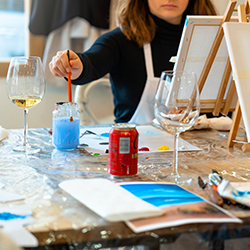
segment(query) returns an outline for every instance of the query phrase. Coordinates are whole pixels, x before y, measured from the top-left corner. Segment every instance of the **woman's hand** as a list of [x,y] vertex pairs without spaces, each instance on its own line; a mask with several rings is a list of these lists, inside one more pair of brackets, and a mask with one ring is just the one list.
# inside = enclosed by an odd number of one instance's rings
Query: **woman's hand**
[[78,78],[81,74],[83,69],[83,65],[79,57],[71,50],[69,50],[69,54],[70,60],[68,58],[67,54],[67,50],[63,51],[58,51],[56,55],[57,56],[54,56],[49,64],[49,67],[52,74],[57,77],[66,77],[68,76],[68,72],[71,72],[72,73],[71,78],[73,80]]

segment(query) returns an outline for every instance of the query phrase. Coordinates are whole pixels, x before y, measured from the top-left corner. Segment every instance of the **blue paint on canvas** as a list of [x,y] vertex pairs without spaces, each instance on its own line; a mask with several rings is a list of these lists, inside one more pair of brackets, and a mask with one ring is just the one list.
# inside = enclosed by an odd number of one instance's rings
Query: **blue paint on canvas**
[[100,136],[105,137],[109,137],[109,133],[101,133]]
[[147,135],[158,135],[159,133],[160,132],[152,131],[145,131],[144,133]]
[[121,187],[122,187],[136,196],[153,205],[157,207],[161,207],[180,204],[194,203],[199,202],[204,200],[201,198],[178,186],[179,185],[171,184],[158,184],[152,183],[154,184],[128,184],[122,185],[121,183]]

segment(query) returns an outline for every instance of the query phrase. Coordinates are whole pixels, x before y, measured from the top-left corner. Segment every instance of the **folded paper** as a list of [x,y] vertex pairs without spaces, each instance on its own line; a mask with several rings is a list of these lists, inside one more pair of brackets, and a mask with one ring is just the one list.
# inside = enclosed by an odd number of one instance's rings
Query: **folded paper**
[[64,181],[59,184],[60,187],[76,199],[100,216],[106,220],[112,222],[125,221],[129,220],[149,217],[158,216],[162,215],[163,213],[160,209],[140,199],[118,185],[106,179],[76,179]]

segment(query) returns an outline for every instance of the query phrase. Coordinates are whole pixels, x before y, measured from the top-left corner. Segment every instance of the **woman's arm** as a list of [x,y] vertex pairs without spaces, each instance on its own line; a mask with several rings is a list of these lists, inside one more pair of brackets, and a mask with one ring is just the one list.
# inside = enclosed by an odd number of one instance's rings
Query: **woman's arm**
[[[83,53],[76,53],[70,50],[70,62],[68,59],[67,54],[67,50],[63,51],[58,51],[56,55],[52,59],[49,65],[51,73],[58,77],[67,77],[67,73],[70,71],[72,72],[72,76],[73,84],[83,84],[97,79],[109,73],[118,62],[120,57],[120,52],[122,48],[127,49],[127,44],[123,45],[125,41],[127,42],[125,37],[119,29],[117,29],[110,32],[106,33],[97,39],[90,49]],[[78,80],[75,83],[74,80]]]

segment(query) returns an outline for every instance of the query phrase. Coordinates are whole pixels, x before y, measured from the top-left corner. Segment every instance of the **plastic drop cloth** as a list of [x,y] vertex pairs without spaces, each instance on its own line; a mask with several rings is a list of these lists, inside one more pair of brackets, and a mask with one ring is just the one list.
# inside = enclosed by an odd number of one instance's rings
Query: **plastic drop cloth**
[[[111,224],[102,219],[69,195],[61,190],[57,185],[63,180],[75,178],[106,178],[115,182],[130,181],[167,181],[167,171],[170,167],[172,162],[172,153],[146,154],[139,154],[138,176],[125,179],[114,179],[107,173],[108,161],[108,156],[90,156],[84,149],[66,152],[56,150],[52,144],[52,138],[45,127],[40,129],[29,129],[28,139],[30,143],[40,144],[42,151],[33,155],[27,155],[12,151],[12,146],[19,140],[23,139],[23,130],[10,130],[10,135],[0,143],[0,182],[4,184],[4,190],[15,193],[24,195],[27,199],[8,203],[0,203],[0,206],[8,206],[26,203],[33,209],[34,224],[25,227],[37,237],[40,245],[37,249],[92,249],[113,248],[142,250],[146,249],[177,250],[186,248],[203,250],[204,249],[246,249],[250,243],[250,217],[250,212],[237,207],[224,207],[237,216],[244,218],[243,224],[213,224],[207,223],[186,225],[161,229],[137,234],[130,230],[123,222]],[[195,131],[185,132],[182,137],[203,150],[196,152],[179,152],[179,158],[180,172],[193,174],[194,178],[188,189],[206,198],[205,192],[198,187],[196,179],[198,175],[206,179],[212,168],[218,168],[229,181],[250,181],[250,154],[241,152],[240,145],[231,150],[226,147],[226,138],[213,130]]]

